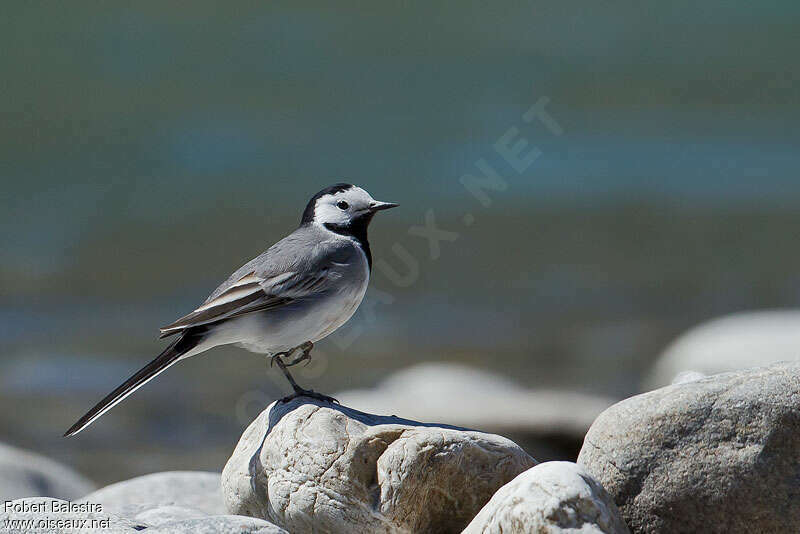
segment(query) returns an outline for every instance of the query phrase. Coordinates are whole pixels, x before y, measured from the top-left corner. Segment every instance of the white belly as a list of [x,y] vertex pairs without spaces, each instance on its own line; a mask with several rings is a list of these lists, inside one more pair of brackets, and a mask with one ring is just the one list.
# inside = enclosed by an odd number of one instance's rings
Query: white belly
[[289,350],[308,341],[317,342],[335,331],[352,317],[362,300],[367,287],[366,283],[356,291],[345,292],[312,302],[302,302],[295,306],[290,305],[285,309],[265,314],[255,314],[251,317],[243,317],[242,325],[231,325],[239,328],[239,339],[235,344],[252,352],[265,354]]
[[368,285],[368,270],[365,276],[360,276],[353,283],[341,284],[342,290],[323,294],[317,297],[300,299],[273,310],[249,314],[221,323],[203,343],[203,350],[219,345],[234,344],[252,352],[268,354],[290,350],[308,341],[317,342],[335,331],[351,318],[362,301]]

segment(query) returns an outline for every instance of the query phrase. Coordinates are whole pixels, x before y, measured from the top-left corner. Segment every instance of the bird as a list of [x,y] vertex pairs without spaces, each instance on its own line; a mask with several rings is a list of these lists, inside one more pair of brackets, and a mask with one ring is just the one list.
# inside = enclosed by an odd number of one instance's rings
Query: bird
[[287,368],[310,359],[314,344],[339,328],[352,317],[365,295],[372,267],[372,258],[368,237],[368,226],[377,212],[396,207],[396,203],[377,201],[361,187],[346,183],[337,183],[314,194],[306,205],[298,228],[237,270],[211,293],[198,308],[159,330],[161,338],[175,336],[174,340],[155,358],[101,400],[64,433],[65,437],[79,433],[142,386],[179,361],[222,345],[233,345],[268,357],[270,365],[277,364],[293,388],[293,393],[283,400],[305,395],[331,401],[336,399],[299,387]]

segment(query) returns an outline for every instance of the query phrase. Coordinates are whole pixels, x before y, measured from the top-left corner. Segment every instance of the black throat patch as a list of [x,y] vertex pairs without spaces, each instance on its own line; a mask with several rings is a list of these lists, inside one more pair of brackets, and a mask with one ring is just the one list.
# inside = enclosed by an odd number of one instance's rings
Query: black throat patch
[[375,212],[368,212],[363,215],[355,218],[349,224],[345,225],[329,223],[324,223],[324,227],[331,231],[341,235],[345,235],[351,237],[360,245],[366,256],[370,272],[372,268],[372,257],[370,247],[368,240],[368,226]]

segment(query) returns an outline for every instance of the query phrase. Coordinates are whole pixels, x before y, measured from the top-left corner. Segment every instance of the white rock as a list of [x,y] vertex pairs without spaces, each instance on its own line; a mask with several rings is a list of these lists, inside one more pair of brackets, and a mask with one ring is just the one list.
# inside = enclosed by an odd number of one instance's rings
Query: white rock
[[[68,501],[46,497],[33,497],[6,502],[0,510],[0,532],[7,534],[93,534],[99,532],[114,534],[132,534],[144,530],[149,525],[109,513],[105,510],[88,511],[66,511],[64,507],[69,505]],[[24,524],[19,521],[28,522]]]
[[680,336],[659,357],[644,385],[648,390],[670,384],[681,372],[690,371],[710,375],[767,365],[781,361],[800,361],[800,310],[775,310],[737,313],[701,324]]
[[708,375],[694,371],[684,371],[679,373],[675,376],[671,382],[671,384],[681,384],[693,382],[704,378]]
[[223,471],[223,491],[229,512],[268,519],[295,534],[310,532],[372,533],[385,532],[459,532],[501,486],[535,464],[534,460],[511,441],[502,437],[443,425],[425,424],[399,418],[374,415],[302,397],[288,403],[272,404],[248,427]]
[[126,517],[133,517],[147,510],[168,506],[176,506],[194,509],[210,515],[224,514],[225,510],[218,473],[193,471],[175,471],[155,473],[116,483],[100,489],[82,498],[79,502],[99,503],[104,505],[105,509]]
[[151,526],[158,526],[163,524],[182,520],[209,517],[209,515],[199,510],[186,507],[169,505],[142,511],[133,518]]
[[182,520],[168,523],[145,530],[146,534],[290,534],[286,531],[265,520],[256,518],[232,515],[220,515],[203,518]]
[[501,488],[465,529],[463,534],[491,534],[495,533],[512,534],[547,533],[622,534],[629,532],[614,502],[605,490],[581,467],[571,462],[546,462],[529,469]]
[[800,463],[800,361],[715,375],[692,382],[668,386],[621,401],[601,414],[587,433],[577,462],[594,476],[612,496],[628,526],[636,533],[667,534],[679,532],[709,532],[734,534],[798,532],[800,521],[800,501],[798,497],[798,478]]
[[[411,419],[446,421],[452,424],[513,437],[523,443],[539,457],[546,448],[552,448],[553,452],[544,456],[574,459],[580,449],[584,435],[596,417],[616,401],[609,398],[564,390],[526,389],[499,375],[462,365],[449,363],[426,363],[407,368],[392,375],[373,389],[344,391],[333,395],[345,405],[374,413],[401,414]],[[571,440],[573,445],[564,448]]]
[[68,500],[77,498],[93,490],[96,486],[89,480],[66,466],[40,455],[0,443],[0,501],[8,501],[19,498],[45,495]]

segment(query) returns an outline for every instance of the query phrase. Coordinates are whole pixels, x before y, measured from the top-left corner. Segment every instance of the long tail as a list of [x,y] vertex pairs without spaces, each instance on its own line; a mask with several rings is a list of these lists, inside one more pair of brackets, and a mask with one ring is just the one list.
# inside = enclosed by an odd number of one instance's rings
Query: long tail
[[115,389],[92,408],[64,433],[64,437],[75,435],[84,429],[139,388],[174,364],[185,354],[197,346],[203,336],[201,332],[194,331],[194,329],[189,329],[173,342],[158,356]]

